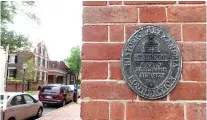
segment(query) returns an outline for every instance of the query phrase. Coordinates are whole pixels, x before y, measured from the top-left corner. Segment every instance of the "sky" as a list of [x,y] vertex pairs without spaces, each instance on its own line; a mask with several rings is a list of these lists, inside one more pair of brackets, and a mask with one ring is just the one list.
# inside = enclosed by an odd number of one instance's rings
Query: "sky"
[[40,19],[40,25],[36,24],[36,23],[25,16],[24,13],[20,12],[15,16],[14,20],[14,24],[10,24],[8,27],[13,30],[14,30],[18,33],[23,34],[28,37],[31,42],[36,43],[39,41],[44,41],[47,47],[50,59],[53,60],[59,60],[57,61],[63,60],[69,56],[70,54],[70,49],[75,46],[79,45],[80,46],[81,45],[82,37],[82,5],[82,1],[80,0],[68,0],[48,1],[44,0],[42,1],[38,1],[36,2],[36,6],[32,8],[24,7],[25,12],[26,11],[28,10],[34,12]]

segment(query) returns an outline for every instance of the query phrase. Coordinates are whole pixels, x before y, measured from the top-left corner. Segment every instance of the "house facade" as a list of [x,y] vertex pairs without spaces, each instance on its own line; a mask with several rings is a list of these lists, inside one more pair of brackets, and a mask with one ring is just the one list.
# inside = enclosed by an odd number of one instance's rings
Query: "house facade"
[[9,54],[8,72],[8,78],[11,79],[16,79],[16,80],[20,79],[20,81],[24,77],[22,72],[19,71],[23,68],[23,64],[30,60],[30,59],[34,59],[35,63],[35,68],[36,72],[35,77],[36,84],[33,84],[32,87],[34,89],[38,88],[40,86],[44,86],[42,85],[47,84],[48,78],[48,65],[49,57],[46,46],[45,45],[43,41],[39,42],[31,51],[32,52],[18,52]]
[[70,70],[65,64],[64,61],[49,61],[48,79],[48,84],[67,84],[65,85],[73,84],[74,82],[75,77],[74,76]]

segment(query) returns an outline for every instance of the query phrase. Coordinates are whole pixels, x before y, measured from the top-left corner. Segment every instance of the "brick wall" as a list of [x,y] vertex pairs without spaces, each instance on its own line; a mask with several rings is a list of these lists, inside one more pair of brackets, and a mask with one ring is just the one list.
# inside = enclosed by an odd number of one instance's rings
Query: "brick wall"
[[[22,92],[22,83],[12,82],[8,82],[7,85],[7,92]],[[27,84],[25,84],[24,90],[27,91]]]
[[[82,37],[83,41],[82,48],[82,92],[81,96],[82,100],[81,109],[81,116],[83,120],[206,120],[206,3],[203,1],[158,1],[154,2],[146,1],[143,2],[139,1],[110,1],[106,2],[104,1],[94,2],[84,1],[83,4],[83,18]],[[121,65],[120,60],[122,48],[124,44],[134,31],[140,27],[147,24],[160,26],[168,30],[175,40],[176,40],[182,55],[183,63],[182,75],[180,80],[176,87],[167,97],[157,100],[147,100],[138,96],[128,87],[123,79],[120,67]]]

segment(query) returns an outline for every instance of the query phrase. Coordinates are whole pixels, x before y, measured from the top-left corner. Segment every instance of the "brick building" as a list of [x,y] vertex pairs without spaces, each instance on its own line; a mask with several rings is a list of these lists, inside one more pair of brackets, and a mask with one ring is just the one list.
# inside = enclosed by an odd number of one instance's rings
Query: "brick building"
[[23,74],[18,70],[22,69],[24,63],[30,60],[30,59],[34,59],[35,60],[36,72],[36,81],[38,81],[38,83],[34,85],[33,83],[32,87],[35,89],[37,89],[38,86],[42,86],[43,84],[47,84],[48,76],[48,65],[49,57],[46,46],[45,45],[43,41],[42,41],[38,43],[37,44],[31,51],[32,52],[18,52],[10,53],[9,55],[8,72],[8,77],[10,78],[21,79],[23,78]]
[[[82,75],[81,96],[82,100],[81,107],[81,118],[84,120],[206,120],[206,1],[83,1],[83,21],[82,34],[83,38],[82,51]],[[180,49],[182,60],[182,75],[176,87],[164,98],[156,100],[148,100],[139,96],[129,88],[122,76],[120,59],[123,46],[128,39],[133,33],[137,29],[144,25],[154,25],[159,26],[169,31],[169,32],[176,41]]]
[[70,70],[68,66],[65,65],[64,61],[49,61],[48,79],[48,83],[51,84],[57,83],[58,84],[65,84],[70,85],[68,84],[73,84],[74,80],[74,76]]

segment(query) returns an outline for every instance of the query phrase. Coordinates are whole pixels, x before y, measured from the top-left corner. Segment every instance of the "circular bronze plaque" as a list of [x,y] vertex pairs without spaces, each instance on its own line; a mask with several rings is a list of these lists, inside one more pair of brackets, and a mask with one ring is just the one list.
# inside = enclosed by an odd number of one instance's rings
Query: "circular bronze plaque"
[[140,96],[149,99],[158,99],[163,97],[170,93],[176,85],[180,78],[182,66],[181,62],[182,62],[179,49],[176,42],[168,32],[162,28],[155,26],[146,26],[142,27],[136,31],[129,39],[126,43],[123,49],[122,54],[121,63],[122,61],[122,73],[126,81],[130,88],[136,92]]

